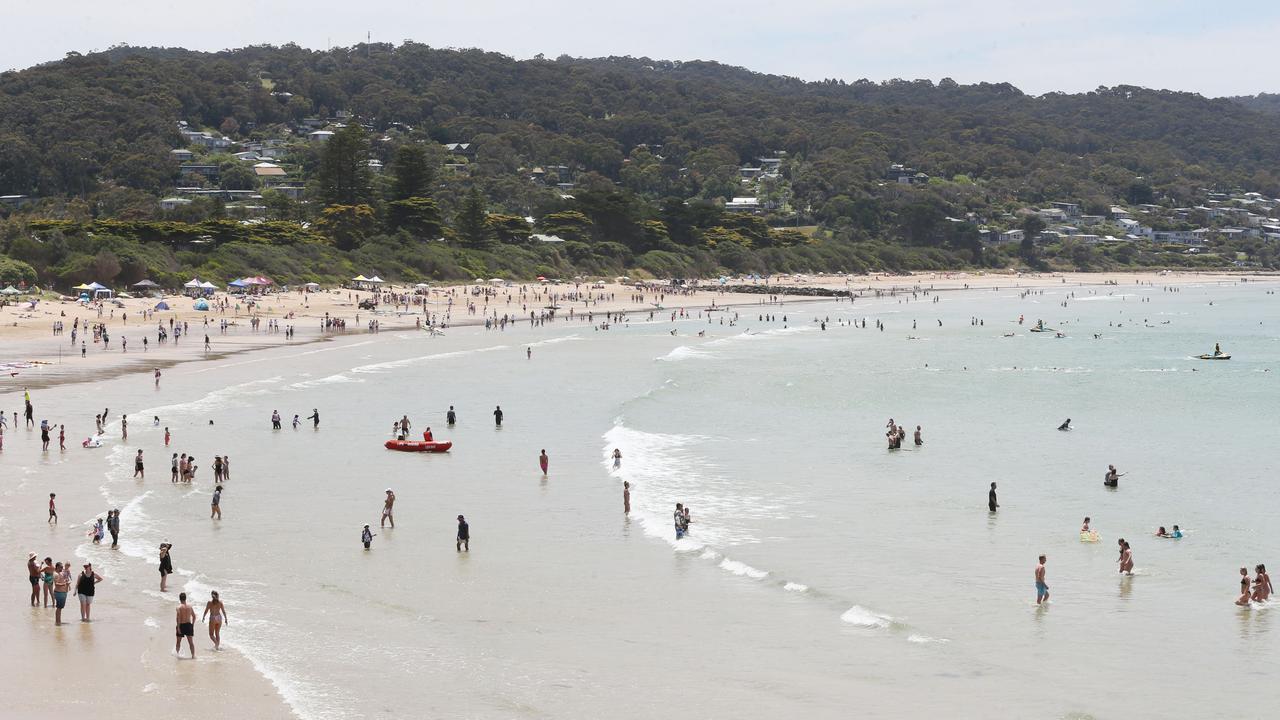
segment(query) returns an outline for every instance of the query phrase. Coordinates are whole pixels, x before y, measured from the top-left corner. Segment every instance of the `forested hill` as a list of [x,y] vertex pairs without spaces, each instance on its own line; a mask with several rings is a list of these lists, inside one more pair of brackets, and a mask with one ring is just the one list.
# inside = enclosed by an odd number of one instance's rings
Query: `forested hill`
[[[487,276],[500,268],[519,275],[640,270],[654,274],[1031,266],[1097,268],[1138,265],[1280,263],[1259,230],[1280,213],[1280,119],[1261,99],[1207,99],[1195,94],[1129,87],[1030,96],[1007,84],[912,81],[806,82],[713,63],[624,58],[515,60],[489,51],[436,49],[411,43],[312,51],[290,45],[205,53],[180,49],[119,47],[0,75],[0,196],[26,196],[0,203],[0,253],[32,267],[0,271],[0,281],[31,272],[50,282],[256,270],[291,277],[338,277],[353,268],[407,278]],[[1247,218],[1253,231],[1212,235],[1205,255],[1161,242],[1153,231],[1229,230]],[[1069,209],[1073,227],[1055,227],[1054,202]],[[1203,204],[1234,203],[1232,215]],[[1144,227],[1119,224],[1140,213]]]
[[[229,118],[258,126],[347,110],[381,130],[396,122],[423,129],[439,142],[473,142],[483,135],[500,136],[477,144],[483,157],[513,173],[522,164],[562,160],[616,179],[623,161],[637,144],[661,144],[669,164],[688,165],[698,151],[724,153],[727,162],[746,162],[784,150],[813,163],[797,192],[813,205],[882,177],[886,164],[904,162],[932,175],[1005,180],[1028,203],[1045,198],[1123,195],[1135,174],[1187,201],[1200,184],[1248,185],[1267,194],[1280,195],[1280,118],[1186,93],[1119,87],[1083,94],[1026,95],[1008,84],[959,85],[950,81],[808,82],[705,62],[679,63],[627,58],[516,61],[495,53],[374,45],[320,52],[285,45],[206,54],[176,49],[121,48],[0,75],[0,194],[75,194],[96,180],[110,179],[137,188],[161,192],[172,176],[166,152],[178,144],[174,120],[218,128]],[[293,94],[285,103],[271,92]]]

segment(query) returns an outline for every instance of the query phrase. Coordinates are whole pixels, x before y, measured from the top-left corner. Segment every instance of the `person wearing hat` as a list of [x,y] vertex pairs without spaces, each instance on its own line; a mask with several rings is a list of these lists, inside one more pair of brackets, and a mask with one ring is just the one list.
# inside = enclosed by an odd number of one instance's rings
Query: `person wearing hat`
[[364,524],[361,535],[361,541],[363,544],[365,550],[370,550],[372,540],[375,534],[371,533],[369,524]]
[[456,547],[458,552],[465,550],[469,552],[469,525],[462,514],[457,516],[458,525],[456,539]]
[[94,599],[96,584],[104,579],[94,571],[91,563],[85,563],[76,583],[75,593],[79,598],[82,622],[91,622],[91,606]]
[[396,497],[392,489],[387,488],[385,492],[384,506],[381,518],[380,527],[384,527],[389,520],[393,530],[394,528],[393,507]]
[[173,573],[173,567],[170,552],[172,545],[166,540],[159,545],[159,571],[161,578],[161,583],[160,588],[161,592],[167,591],[167,576]]
[[34,608],[38,603],[40,598],[40,577],[41,573],[39,564],[36,560],[37,556],[36,552],[29,552],[27,564],[31,589],[31,604]]

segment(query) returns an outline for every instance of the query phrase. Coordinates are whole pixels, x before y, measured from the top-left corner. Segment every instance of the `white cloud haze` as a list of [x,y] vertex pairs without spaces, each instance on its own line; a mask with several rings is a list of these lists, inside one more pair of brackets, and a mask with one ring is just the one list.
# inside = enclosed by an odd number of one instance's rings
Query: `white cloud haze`
[[472,0],[462,3],[416,3],[404,0],[270,0],[264,3],[214,4],[161,0],[51,0],[43,3],[13,2],[4,11],[5,41],[0,47],[0,68],[20,68],[62,57],[67,52],[101,50],[118,43],[214,50],[254,44],[295,44],[318,49],[364,42],[366,30],[375,42],[399,43],[408,39],[438,47],[477,47],[519,57],[628,55],[677,60],[714,60],[764,72],[816,79],[952,78],[960,82],[1010,82],[1028,92],[1083,91],[1102,85],[1128,84],[1192,91],[1212,96],[1280,91],[1273,48],[1280,33],[1280,3],[1247,0],[1220,7],[1186,0],[1077,0],[1063,4],[1032,0],[801,0],[783,3],[754,0],[654,1],[624,4],[605,0],[551,0],[539,3]]

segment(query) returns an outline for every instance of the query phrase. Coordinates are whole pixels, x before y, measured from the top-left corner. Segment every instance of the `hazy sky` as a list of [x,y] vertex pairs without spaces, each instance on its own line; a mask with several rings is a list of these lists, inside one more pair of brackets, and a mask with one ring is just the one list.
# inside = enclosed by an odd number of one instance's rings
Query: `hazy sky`
[[254,44],[296,44],[314,48],[360,43],[370,31],[375,42],[401,43],[405,38],[439,47],[478,47],[519,57],[628,55],[667,59],[705,59],[809,79],[952,78],[962,83],[1008,81],[1029,92],[1090,90],[1100,85],[1130,84],[1193,91],[1212,96],[1280,91],[1276,51],[1280,32],[1280,1],[1244,0],[1221,4],[1187,0],[1069,0],[1051,3],[1038,0],[679,0],[651,0],[627,3],[593,0],[418,2],[411,0],[278,0],[233,4],[169,0],[53,0],[26,2],[12,1],[1,15],[8,31],[0,45],[0,69],[20,68],[62,57],[68,51],[86,52],[120,43],[216,50]]

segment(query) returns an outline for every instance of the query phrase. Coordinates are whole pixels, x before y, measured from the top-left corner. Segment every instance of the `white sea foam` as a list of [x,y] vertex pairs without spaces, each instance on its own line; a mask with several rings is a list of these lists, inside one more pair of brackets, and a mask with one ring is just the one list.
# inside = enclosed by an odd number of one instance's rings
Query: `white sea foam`
[[357,383],[361,383],[365,380],[358,378],[353,378],[343,373],[338,374],[316,379],[297,382],[287,386],[289,389],[302,390],[334,384]]
[[582,339],[579,335],[571,335],[569,336],[559,337],[547,339],[525,344],[526,347],[539,347],[558,344],[568,342],[578,341]]
[[920,644],[940,644],[950,642],[948,639],[931,637],[926,635],[913,633],[908,636],[908,642]]
[[719,567],[735,575],[749,577],[755,579],[761,579],[768,576],[768,572],[757,569],[743,563],[725,558],[719,563]]
[[894,619],[890,616],[873,611],[858,605],[854,605],[842,614],[840,618],[843,622],[861,627],[878,628],[888,628]]
[[679,346],[669,352],[667,355],[656,358],[659,361],[676,361],[692,359],[709,359],[715,356],[712,353],[687,346]]
[[283,381],[283,376],[274,376],[220,388],[192,401],[134,411],[135,416],[144,418],[194,415],[244,405],[248,398],[270,394],[275,391],[270,387]]
[[808,592],[809,586],[803,584],[792,582],[787,582],[784,586],[784,590],[800,593]]
[[432,354],[379,363],[358,366],[351,368],[351,372],[362,373],[380,373],[421,363],[460,357],[505,349],[510,346],[504,345]]
[[796,327],[778,328],[756,331],[748,331],[735,335],[710,341],[704,344],[708,346],[721,346],[744,341],[755,341],[774,340],[803,333],[816,332],[820,328],[810,325],[801,325]]

